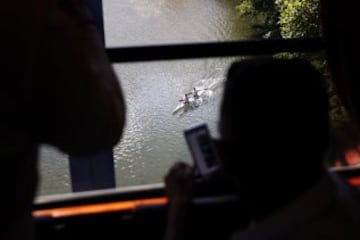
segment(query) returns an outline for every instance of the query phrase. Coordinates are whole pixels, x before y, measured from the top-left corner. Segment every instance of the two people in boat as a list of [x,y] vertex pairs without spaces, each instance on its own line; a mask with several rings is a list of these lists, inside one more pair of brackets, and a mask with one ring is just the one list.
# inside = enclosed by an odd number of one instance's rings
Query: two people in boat
[[178,101],[182,102],[185,106],[185,104],[190,104],[190,99],[189,95],[191,95],[191,93],[186,93],[183,98]]
[[[194,100],[196,100],[200,98],[199,91],[201,91],[195,88],[194,87],[191,93],[186,93],[183,98],[178,101],[185,103],[183,104],[190,104],[191,102],[190,98],[191,97],[193,97]],[[188,96],[190,95],[190,97]]]

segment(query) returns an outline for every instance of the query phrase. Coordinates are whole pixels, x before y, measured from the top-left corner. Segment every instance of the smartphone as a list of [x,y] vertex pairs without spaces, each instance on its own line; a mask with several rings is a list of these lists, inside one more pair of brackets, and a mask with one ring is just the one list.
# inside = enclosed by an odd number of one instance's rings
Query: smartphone
[[204,177],[209,175],[215,172],[219,169],[220,165],[218,154],[215,147],[209,130],[207,124],[201,124],[192,127],[184,131],[185,138],[189,149],[192,155],[193,160],[199,174]]

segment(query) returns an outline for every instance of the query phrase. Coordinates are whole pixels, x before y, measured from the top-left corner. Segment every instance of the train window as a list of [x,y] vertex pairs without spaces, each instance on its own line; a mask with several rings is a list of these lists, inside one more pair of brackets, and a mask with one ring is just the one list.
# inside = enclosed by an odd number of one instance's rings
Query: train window
[[[212,58],[185,60],[159,61],[131,63],[114,63],[113,65],[123,89],[127,106],[127,122],[122,139],[114,149],[114,162],[116,181],[116,187],[125,187],[161,183],[166,172],[173,163],[179,159],[191,162],[191,157],[183,135],[183,130],[197,124],[205,122],[209,125],[211,133],[216,137],[219,135],[217,127],[220,102],[222,97],[223,84],[226,72],[231,62],[239,57],[227,57],[225,58]],[[71,192],[70,183],[67,156],[45,147],[42,152],[42,182],[41,195]],[[330,113],[333,128],[342,123],[341,115],[337,115],[338,111],[342,111],[342,106],[335,100],[331,105]],[[183,103],[186,93],[189,93],[189,98],[193,98],[194,87],[202,99],[197,102],[191,102],[191,107],[186,107]],[[335,152],[330,152],[326,162],[329,166],[333,166],[337,157]],[[315,59],[314,55],[320,57],[321,53],[307,55],[297,53],[303,57]],[[329,82],[329,93],[332,99],[336,97]],[[276,57],[288,57],[290,56],[277,53]]]
[[[219,136],[217,131],[219,106],[222,94],[222,86],[225,72],[233,58],[215,58],[214,59],[182,60],[146,62],[136,63],[122,63],[113,65],[123,88],[127,106],[127,122],[124,133],[120,142],[114,149],[114,162],[116,181],[116,187],[123,187],[159,183],[163,181],[164,175],[174,161],[181,159],[190,162],[191,158],[184,139],[183,130],[197,124],[207,122],[214,137]],[[71,192],[68,157],[52,148],[43,147],[41,153],[41,166],[42,174],[40,195],[47,195]],[[183,104],[184,94],[188,94],[190,104]],[[196,91],[200,98],[195,100],[193,95]]]
[[108,0],[103,1],[106,41],[108,47],[131,46],[136,46],[160,44],[217,41],[232,40],[282,38],[297,38],[316,37],[320,36],[319,17],[319,1],[315,0],[272,1],[254,0],[223,1],[191,0],[177,0],[173,1],[159,0],[154,1],[150,4],[145,0]]
[[[171,164],[179,158],[190,161],[190,156],[181,132],[186,128],[196,123],[207,122],[213,135],[217,135],[217,116],[224,74],[229,64],[235,58],[209,58],[194,60],[182,60],[130,63],[113,63],[123,87],[128,107],[128,121],[122,140],[114,149],[116,187],[150,184],[161,182],[164,174]],[[294,0],[292,5],[287,1],[241,0],[237,1],[177,0],[172,1],[158,0],[149,3],[145,0],[107,0],[103,2],[106,48],[181,43],[197,43],[231,41],[235,40],[297,38],[319,37],[320,33],[318,14],[318,1],[314,0],[299,1]],[[41,149],[41,178],[39,195],[61,194],[71,192],[71,185],[68,156],[46,146]],[[190,111],[184,111],[179,100],[187,93],[193,91],[194,86],[207,99]],[[315,64],[322,68],[321,58],[311,58]],[[292,57],[289,55],[283,54],[278,57]],[[337,100],[333,100],[336,109]]]
[[[227,70],[231,62],[238,58],[215,58],[207,59],[166,61],[139,63],[127,63],[113,64],[124,90],[128,107],[128,121],[123,138],[115,150],[116,174],[118,187],[133,185],[138,185],[162,182],[165,174],[174,161],[181,159],[190,162],[191,157],[183,135],[183,130],[191,126],[204,122],[209,124],[211,132],[215,137],[219,135],[217,127],[219,110],[225,76]],[[333,100],[338,98],[334,90],[326,68],[316,61],[323,57],[321,51],[308,54],[300,53],[294,53],[295,56],[306,58],[312,62],[324,75],[324,80],[328,87],[328,92],[330,99],[330,106],[329,113],[331,120],[331,127],[336,133],[346,120],[346,113],[339,101]],[[183,105],[179,101],[187,93],[191,93],[194,87],[200,91],[204,101],[189,111],[184,111]],[[334,152],[329,151],[325,164],[332,168],[336,163],[340,155]],[[288,54],[276,54],[275,57],[292,57]],[[335,145],[331,147],[336,149]]]
[[[222,59],[216,59],[164,61],[147,63],[115,64],[114,66],[123,87],[128,108],[126,129],[122,139],[114,151],[116,171],[117,186],[124,186],[157,183],[162,182],[167,170],[178,158],[191,163],[191,157],[184,138],[183,130],[199,123],[208,122],[212,135],[219,136],[217,131],[219,107],[222,94],[222,88],[225,72],[231,60],[230,58]],[[188,94],[189,104],[185,102],[185,94]],[[200,96],[197,100],[194,96],[195,91]]]

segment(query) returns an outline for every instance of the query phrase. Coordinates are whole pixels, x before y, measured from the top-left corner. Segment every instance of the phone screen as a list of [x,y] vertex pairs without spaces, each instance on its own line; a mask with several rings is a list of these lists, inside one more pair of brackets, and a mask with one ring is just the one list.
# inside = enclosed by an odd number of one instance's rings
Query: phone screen
[[206,124],[202,124],[188,129],[187,128],[184,132],[187,143],[192,155],[195,164],[199,171],[200,175],[205,176],[210,174],[218,170],[219,166],[219,162],[218,155],[215,148],[208,128]]

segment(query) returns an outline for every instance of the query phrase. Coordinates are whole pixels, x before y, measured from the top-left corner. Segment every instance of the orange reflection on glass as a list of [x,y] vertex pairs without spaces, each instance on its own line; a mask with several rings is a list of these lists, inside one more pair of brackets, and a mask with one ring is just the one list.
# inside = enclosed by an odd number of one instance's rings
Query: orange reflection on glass
[[358,149],[349,149],[351,150],[347,150],[344,154],[346,160],[348,164],[348,165],[352,166],[355,165],[360,164],[360,153]]
[[33,217],[48,217],[55,218],[72,217],[76,216],[96,214],[113,212],[122,211],[132,211],[141,206],[152,205],[163,205],[167,203],[167,198],[163,197],[164,198],[156,198],[137,200],[106,203],[96,204],[77,206],[73,206],[57,208],[41,210],[37,210],[33,212]]
[[352,177],[354,178],[349,178],[348,181],[352,186],[356,187],[360,187],[360,177]]

